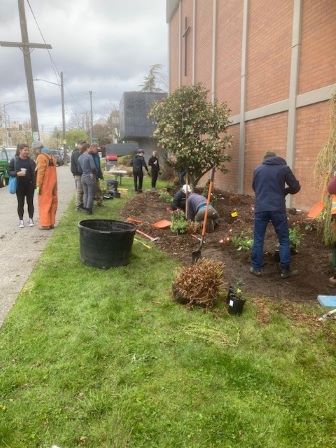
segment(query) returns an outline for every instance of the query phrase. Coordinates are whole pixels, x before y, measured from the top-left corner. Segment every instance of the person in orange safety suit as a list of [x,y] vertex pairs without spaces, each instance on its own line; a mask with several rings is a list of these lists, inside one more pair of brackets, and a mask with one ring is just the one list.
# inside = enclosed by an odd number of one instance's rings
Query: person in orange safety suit
[[57,191],[57,184],[56,161],[54,157],[49,154],[48,148],[45,148],[41,142],[35,141],[32,145],[32,149],[36,151],[37,155],[36,162],[36,191],[38,195],[39,216],[40,228],[42,230],[49,230],[54,228],[55,224],[55,219],[58,202]]

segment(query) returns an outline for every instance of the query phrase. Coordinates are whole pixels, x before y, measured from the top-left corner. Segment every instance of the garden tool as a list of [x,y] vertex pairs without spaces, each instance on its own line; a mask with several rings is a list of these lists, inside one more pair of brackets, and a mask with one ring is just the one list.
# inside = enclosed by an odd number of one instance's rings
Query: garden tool
[[336,315],[336,309],[332,310],[324,314],[319,318],[318,319],[319,321],[323,321],[329,318],[331,318],[335,319]]
[[186,178],[186,195],[185,210],[185,214],[187,220],[188,218],[188,204],[187,202],[188,198],[188,194],[189,178],[188,173],[187,171]]
[[214,181],[215,168],[213,168],[211,172],[211,174],[208,192],[206,207],[206,209],[203,222],[202,232],[200,245],[198,249],[192,252],[192,263],[196,263],[201,257],[201,252],[205,237],[207,223],[208,213],[208,209],[210,202]]
[[149,235],[137,229],[136,232],[137,233],[140,235],[141,235],[147,238],[152,242],[154,242],[160,239],[158,238],[160,237],[153,238],[155,237],[152,237]]

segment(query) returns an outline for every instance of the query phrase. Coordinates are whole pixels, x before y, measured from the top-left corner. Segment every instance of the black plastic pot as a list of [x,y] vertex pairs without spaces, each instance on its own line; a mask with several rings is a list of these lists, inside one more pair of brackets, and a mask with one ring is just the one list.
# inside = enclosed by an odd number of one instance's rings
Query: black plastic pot
[[236,297],[234,294],[231,294],[230,297],[228,304],[228,310],[229,314],[236,315],[241,315],[243,311],[244,305],[246,300],[241,298]]
[[136,228],[133,224],[125,222],[112,220],[96,219],[98,220],[84,220],[78,223],[80,238],[80,257],[82,262],[88,265],[104,269],[120,266],[127,265],[130,257]]
[[234,290],[232,286],[229,286],[227,297],[226,300],[226,302],[228,305],[232,296],[235,297],[236,297],[235,294]]

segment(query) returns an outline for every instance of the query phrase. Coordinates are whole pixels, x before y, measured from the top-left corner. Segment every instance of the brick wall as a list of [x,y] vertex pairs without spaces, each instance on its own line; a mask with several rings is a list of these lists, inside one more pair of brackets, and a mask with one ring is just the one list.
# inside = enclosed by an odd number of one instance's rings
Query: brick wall
[[211,75],[212,53],[212,24],[213,12],[212,8],[213,4],[212,0],[197,0],[196,17],[196,31],[197,29],[196,42],[197,53],[196,60],[196,64],[195,83],[200,82],[204,84],[207,89],[211,90]]
[[299,93],[303,93],[318,88],[335,83],[336,79],[336,0],[303,0],[302,23],[302,34],[300,63],[299,82]]
[[288,116],[287,112],[250,121],[246,123],[246,134],[245,157],[245,168],[244,191],[247,193],[252,193],[251,183],[252,185],[253,172],[256,166],[262,162],[264,154],[268,151],[274,151],[278,155],[285,158],[286,150],[287,128],[287,120]]
[[215,182],[215,186],[220,189],[230,191],[237,191],[238,185],[238,171],[239,149],[239,125],[235,125],[228,128],[228,133],[232,135],[232,146],[228,153],[232,156],[232,160],[225,165],[229,171],[225,174],[219,171],[216,173]]
[[216,75],[216,97],[221,101],[226,101],[232,111],[232,115],[239,114],[240,110],[240,83],[241,61],[241,49],[243,3],[243,0],[221,0],[218,2],[217,21]]
[[301,191],[293,197],[293,204],[298,207],[308,209],[316,201],[320,200],[321,192],[318,191],[314,183],[313,173],[316,160],[316,156],[328,139],[330,122],[330,106],[328,102],[324,102],[298,109],[297,114],[296,156],[294,172],[301,185]]
[[267,6],[268,2],[264,0],[250,0],[248,27],[247,64],[247,110],[251,110],[268,104],[288,98],[290,73],[291,49],[293,4],[293,0],[286,0],[276,1],[276,7]]
[[170,86],[171,92],[178,88],[179,80],[179,13],[178,8],[175,12],[169,25],[170,27],[170,39],[169,46],[170,44],[169,66]]
[[185,77],[185,38],[182,38],[182,68],[181,66],[182,74],[182,85],[192,85],[192,66],[193,62],[192,58],[193,44],[193,26],[194,26],[192,22],[193,18],[193,4],[192,0],[183,0],[182,5],[182,35],[185,30],[185,17],[187,17],[187,22],[190,29],[186,39],[187,51],[187,74]]

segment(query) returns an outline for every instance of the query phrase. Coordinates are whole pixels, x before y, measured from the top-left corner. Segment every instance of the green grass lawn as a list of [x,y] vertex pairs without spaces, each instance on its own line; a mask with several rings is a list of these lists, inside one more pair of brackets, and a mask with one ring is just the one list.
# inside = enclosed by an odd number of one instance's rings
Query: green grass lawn
[[[154,248],[150,250],[135,242],[130,265],[105,271],[85,266],[80,261],[77,223],[81,216],[71,207],[62,220],[1,330],[0,355],[0,447],[20,448],[37,447],[50,448],[53,443],[61,448],[86,447],[98,448],[149,447],[231,448],[240,447],[280,448],[285,447],[328,448],[336,446],[335,341],[327,337],[325,331],[296,323],[277,311],[275,306],[269,304],[270,323],[262,324],[256,319],[256,304],[248,303],[242,317],[229,316],[223,305],[208,313],[199,309],[189,310],[171,300],[170,289],[177,263]],[[96,216],[116,218],[126,198],[110,201]]]

